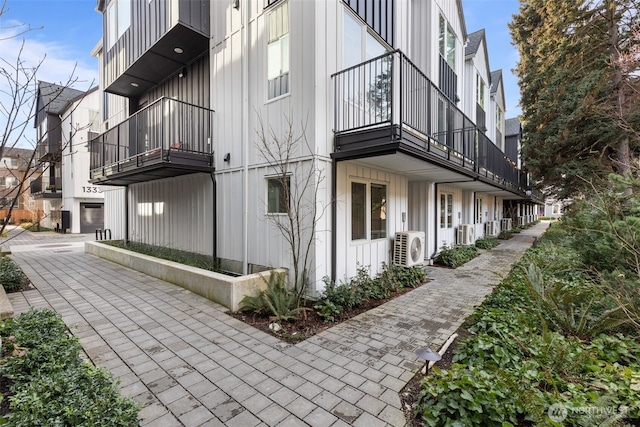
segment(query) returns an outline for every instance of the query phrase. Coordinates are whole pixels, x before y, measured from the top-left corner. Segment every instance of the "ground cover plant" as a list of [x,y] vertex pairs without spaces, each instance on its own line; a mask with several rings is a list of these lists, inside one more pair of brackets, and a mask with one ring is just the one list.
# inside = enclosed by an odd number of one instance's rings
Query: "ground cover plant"
[[46,232],[53,231],[53,229],[36,224],[33,223],[29,221],[27,222],[23,222],[21,223],[21,227],[26,230],[33,232]]
[[0,370],[3,387],[2,418],[7,426],[105,426],[122,427],[137,426],[140,405],[131,399],[120,396],[117,384],[110,373],[104,369],[95,367],[80,357],[80,345],[77,339],[69,334],[65,325],[59,315],[48,309],[32,310],[13,319],[4,321],[0,328],[3,343]]
[[476,246],[466,246],[458,245],[448,246],[444,245],[440,250],[435,259],[436,264],[452,268],[455,268],[464,264],[477,256],[478,256],[478,250]]
[[494,248],[498,246],[500,242],[499,242],[497,237],[489,236],[484,236],[484,237],[477,239],[475,243],[475,246],[480,249],[490,249]]
[[0,259],[0,281],[6,292],[13,292],[22,289],[26,277],[18,265],[9,258],[3,255]]
[[[576,207],[575,215],[551,226],[535,247],[529,250],[506,277],[467,320],[465,327],[470,335],[459,343],[451,367],[445,370],[436,367],[422,383],[416,403],[416,418],[426,426],[472,425],[477,426],[499,426],[530,425],[547,426],[638,425],[640,418],[640,331],[637,324],[640,284],[638,272],[628,252],[609,259],[607,270],[597,270],[594,265],[602,261],[584,242],[588,238],[606,254],[625,249],[618,237],[631,241],[629,228],[634,229],[636,222],[625,215],[626,227],[617,218],[609,223],[610,216],[585,212]],[[601,232],[585,227],[589,214]],[[610,280],[612,273],[618,280],[615,287]],[[619,225],[617,237],[611,223]],[[622,284],[626,287],[624,297],[620,297]],[[577,220],[582,221],[583,228],[574,226]]]

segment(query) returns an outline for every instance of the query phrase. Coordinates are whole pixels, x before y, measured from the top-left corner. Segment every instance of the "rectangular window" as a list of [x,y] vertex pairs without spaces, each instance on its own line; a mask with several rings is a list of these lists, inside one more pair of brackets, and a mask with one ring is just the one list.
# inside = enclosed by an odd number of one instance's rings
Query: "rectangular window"
[[453,228],[453,194],[441,194],[440,201],[440,228]]
[[276,178],[267,178],[267,184],[268,200],[267,213],[273,214],[288,213],[289,209],[289,199],[290,177],[278,177]]
[[0,167],[9,169],[13,169],[17,168],[18,164],[18,159],[16,158],[7,157],[3,157],[1,161]]
[[379,239],[387,237],[386,216],[386,200],[387,196],[386,191],[386,185],[376,184],[371,183],[371,239]]
[[112,0],[107,10],[107,25],[108,29],[107,38],[108,48],[113,47],[118,39],[122,36],[129,27],[131,23],[131,0]]
[[6,186],[6,177],[2,176],[0,176],[0,186]]
[[268,99],[272,99],[285,94],[289,93],[289,22],[288,3],[284,3],[276,8],[268,14],[268,36],[267,57]]
[[387,185],[374,183],[369,184],[356,182],[351,182],[351,236],[352,240],[379,239],[387,237],[387,209],[386,205],[387,197]]
[[10,188],[16,186],[17,184],[17,178],[12,176],[8,177],[5,177],[5,184],[6,188]]
[[352,240],[357,240],[366,239],[366,184],[360,183],[352,182],[351,187],[351,228]]
[[476,98],[477,100],[477,104],[483,109],[485,109],[485,85],[484,81],[478,73],[477,75],[477,94]]
[[439,21],[439,50],[440,54],[447,62],[451,68],[455,71],[456,59],[456,37],[454,32],[447,23],[443,16],[440,16]]

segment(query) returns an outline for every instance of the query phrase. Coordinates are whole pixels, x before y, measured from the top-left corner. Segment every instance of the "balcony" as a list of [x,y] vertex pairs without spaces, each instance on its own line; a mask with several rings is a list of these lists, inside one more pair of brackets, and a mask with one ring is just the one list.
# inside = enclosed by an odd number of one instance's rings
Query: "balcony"
[[39,177],[31,182],[30,187],[31,196],[35,199],[62,199],[62,188],[59,186],[56,187],[55,183],[43,183],[43,177]]
[[135,183],[188,174],[203,172],[209,173],[213,171],[212,128],[213,111],[208,109],[167,98],[161,98],[138,112],[125,121],[94,139],[90,143],[91,163],[90,182],[94,184],[125,186]]
[[[480,181],[521,197],[526,195],[524,186],[520,183],[520,172],[516,165],[495,145],[475,123],[462,113],[446,94],[435,85],[400,51],[394,51],[342,71],[333,75],[335,107],[335,142],[333,158],[337,160],[380,158],[385,161],[369,161],[390,169],[389,155],[404,154],[403,160],[417,159],[421,161],[415,169],[428,169],[426,163],[451,172],[446,177],[462,181]],[[399,172],[404,172],[408,166],[402,160],[394,165]]]

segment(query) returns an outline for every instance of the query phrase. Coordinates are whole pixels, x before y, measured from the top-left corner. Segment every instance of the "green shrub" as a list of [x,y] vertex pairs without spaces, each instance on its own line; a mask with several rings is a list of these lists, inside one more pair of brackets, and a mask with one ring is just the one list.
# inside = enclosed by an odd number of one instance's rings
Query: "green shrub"
[[482,249],[490,249],[494,248],[499,245],[499,243],[498,238],[489,236],[485,236],[476,240],[475,245],[477,248]]
[[353,309],[369,299],[384,299],[390,297],[392,293],[406,287],[415,288],[426,280],[426,273],[422,268],[415,266],[410,268],[384,264],[382,273],[378,277],[372,278],[367,267],[359,266],[356,275],[347,283],[338,285],[327,278],[324,280],[325,288],[319,301],[313,307],[325,321],[333,321],[346,310]]
[[48,309],[32,310],[20,315],[13,322],[5,321],[1,330],[4,350],[11,349],[14,353],[0,364],[0,375],[10,381],[9,414],[5,416],[8,426],[136,426],[140,405],[131,399],[119,395],[117,383],[107,371],[92,366],[80,359],[80,346],[77,339],[71,336],[59,315]]
[[508,240],[512,238],[514,233],[510,230],[503,230],[498,234],[497,239],[502,240]]
[[0,281],[6,292],[13,292],[21,289],[23,281],[26,277],[18,265],[9,258],[5,256],[6,257],[0,257]]
[[301,306],[301,301],[296,292],[295,292],[287,286],[285,273],[272,272],[267,282],[267,288],[255,296],[245,296],[241,302],[241,311],[250,311],[262,314],[266,313],[273,317],[279,321],[290,321],[297,320],[299,314],[307,308]]
[[442,246],[435,260],[438,264],[449,267],[454,268],[464,264],[478,255],[478,249],[474,246]]

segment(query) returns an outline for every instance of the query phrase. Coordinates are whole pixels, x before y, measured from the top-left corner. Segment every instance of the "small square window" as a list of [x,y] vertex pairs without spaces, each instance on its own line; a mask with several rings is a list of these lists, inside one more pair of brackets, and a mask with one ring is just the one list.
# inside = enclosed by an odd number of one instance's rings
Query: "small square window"
[[268,203],[267,210],[268,213],[287,213],[289,210],[289,201],[290,177],[278,177],[276,178],[268,178],[267,181]]

